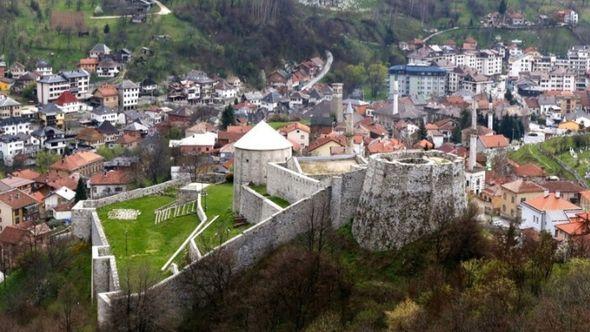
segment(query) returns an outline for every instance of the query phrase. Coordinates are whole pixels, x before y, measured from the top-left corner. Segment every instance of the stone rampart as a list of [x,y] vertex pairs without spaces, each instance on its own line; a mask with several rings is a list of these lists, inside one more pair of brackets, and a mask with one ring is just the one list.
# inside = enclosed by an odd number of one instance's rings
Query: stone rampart
[[[205,273],[209,263],[221,255],[228,257],[234,274],[251,266],[280,246],[309,231],[312,225],[316,227],[325,219],[329,220],[330,189],[322,189],[311,195],[274,214],[270,217],[246,230],[243,234],[233,238],[202,257],[200,260],[195,261],[175,275],[171,276],[154,286],[151,290],[157,294],[165,294],[166,301],[162,301],[158,309],[162,317],[170,317],[171,330],[179,322],[175,318],[189,305],[193,295],[194,280]],[[125,298],[119,293],[105,293],[99,295],[98,320],[100,325],[109,322],[110,314],[114,311],[124,310]]]
[[307,197],[311,196],[313,193],[326,187],[320,181],[295,172],[276,163],[269,163],[267,167],[267,191],[269,195],[280,197],[291,203],[293,203]]
[[371,156],[352,229],[353,236],[362,247],[371,250],[388,250],[397,249],[436,229],[449,218],[462,214],[466,208],[464,165],[463,158],[433,150],[429,151],[411,150]]
[[248,222],[252,224],[257,224],[262,221],[265,220],[274,214],[282,210],[282,208],[275,203],[265,197],[246,185],[242,186],[239,213],[241,216],[245,217]]
[[366,169],[362,168],[342,175],[333,177],[331,187],[331,216],[333,227],[338,228],[352,220],[356,212],[361,194],[366,173]]

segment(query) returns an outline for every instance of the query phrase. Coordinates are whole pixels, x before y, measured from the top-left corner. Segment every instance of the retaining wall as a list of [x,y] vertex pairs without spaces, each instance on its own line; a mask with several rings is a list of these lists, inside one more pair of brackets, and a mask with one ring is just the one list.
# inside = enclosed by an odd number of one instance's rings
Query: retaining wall
[[265,220],[274,214],[282,210],[282,208],[275,203],[265,197],[246,185],[242,185],[239,214],[246,218],[247,221],[252,224],[257,224],[262,221]]
[[320,181],[295,172],[276,163],[269,163],[267,167],[267,190],[268,194],[282,198],[291,203],[293,203],[310,196],[314,193],[326,187]]
[[[157,294],[165,294],[166,301],[161,301],[158,308],[161,317],[170,317],[168,322],[172,330],[178,323],[178,316],[191,303],[195,278],[206,275],[209,263],[221,254],[230,258],[231,269],[234,274],[251,266],[280,246],[309,231],[312,225],[317,226],[325,218],[329,218],[330,189],[323,189],[274,214],[270,217],[248,229],[242,234],[228,241],[207,254],[200,259],[192,263],[177,274],[166,279],[154,286],[151,290]],[[110,321],[110,314],[114,311],[124,310],[125,298],[119,293],[105,293],[100,295],[98,314],[99,325]]]

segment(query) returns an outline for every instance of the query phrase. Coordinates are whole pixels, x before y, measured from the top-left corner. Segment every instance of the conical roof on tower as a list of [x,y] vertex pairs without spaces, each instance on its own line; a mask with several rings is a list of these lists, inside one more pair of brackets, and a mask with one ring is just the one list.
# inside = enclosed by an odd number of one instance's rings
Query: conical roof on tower
[[235,143],[234,147],[239,149],[246,150],[264,151],[269,150],[278,150],[292,148],[292,143],[289,141],[264,121],[260,121],[260,122]]

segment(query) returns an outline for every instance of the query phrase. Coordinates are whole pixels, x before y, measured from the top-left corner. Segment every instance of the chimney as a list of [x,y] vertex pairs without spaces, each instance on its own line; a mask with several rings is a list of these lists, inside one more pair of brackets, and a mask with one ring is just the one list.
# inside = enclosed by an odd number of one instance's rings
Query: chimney
[[475,167],[476,163],[477,149],[476,147],[477,143],[477,135],[473,132],[470,136],[469,151],[468,170],[472,172]]
[[548,191],[550,190],[544,190],[544,197],[548,197],[550,192]]
[[561,193],[558,191],[556,191],[555,196],[557,199],[561,198]]
[[396,78],[393,82],[393,90],[392,101],[393,107],[392,114],[395,115],[399,113],[399,93],[398,82]]

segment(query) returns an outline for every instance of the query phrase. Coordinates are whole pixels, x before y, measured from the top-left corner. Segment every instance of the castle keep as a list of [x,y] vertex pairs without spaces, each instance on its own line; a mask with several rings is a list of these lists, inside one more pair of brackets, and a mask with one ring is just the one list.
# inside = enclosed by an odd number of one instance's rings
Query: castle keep
[[450,215],[459,216],[466,208],[466,200],[464,188],[464,168],[463,159],[449,154],[432,151],[403,151],[387,154],[374,155],[370,159],[352,230],[355,240],[364,248],[377,251],[397,249],[438,228],[440,222]]

